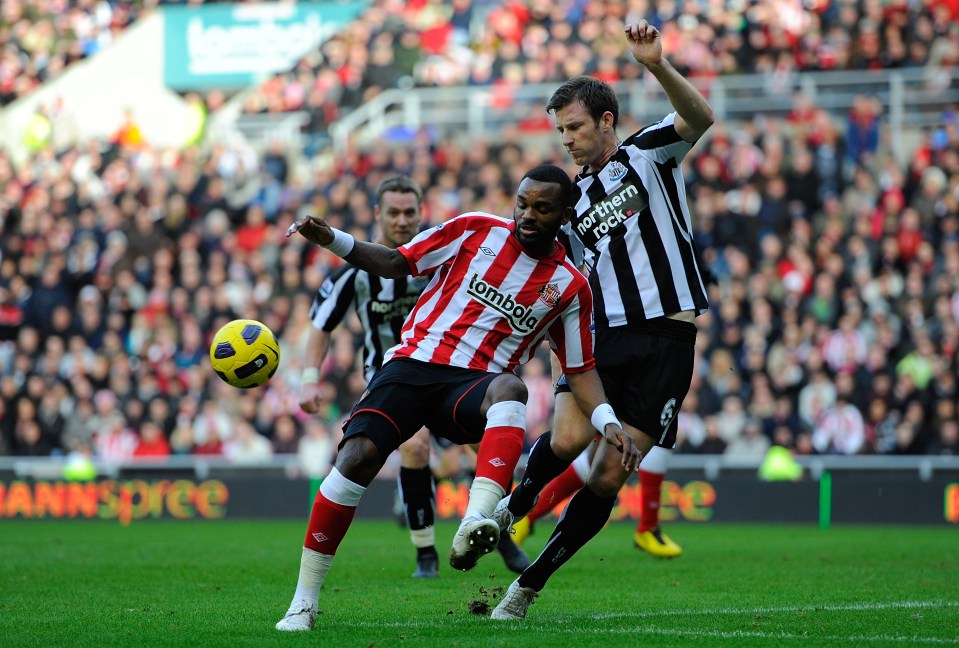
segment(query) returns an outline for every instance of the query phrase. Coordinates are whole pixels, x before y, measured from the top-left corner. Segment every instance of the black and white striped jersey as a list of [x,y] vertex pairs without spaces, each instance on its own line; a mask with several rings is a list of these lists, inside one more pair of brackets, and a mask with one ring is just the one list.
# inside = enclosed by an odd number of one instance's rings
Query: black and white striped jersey
[[406,277],[395,279],[382,278],[347,264],[336,271],[325,280],[314,299],[310,315],[314,328],[330,333],[343,321],[352,305],[360,319],[364,334],[363,359],[367,381],[382,364],[385,351],[396,345],[399,340],[402,325],[429,281],[429,277]]
[[578,240],[566,245],[576,263],[578,251],[583,255],[594,297],[595,324],[599,329],[640,323],[651,318],[688,310],[701,314],[708,310],[708,299],[693,246],[691,217],[686,201],[685,185],[680,164],[692,145],[681,138],[674,128],[675,112],[643,129],[623,141],[612,158],[596,173],[581,172],[576,178],[575,216],[567,228]]

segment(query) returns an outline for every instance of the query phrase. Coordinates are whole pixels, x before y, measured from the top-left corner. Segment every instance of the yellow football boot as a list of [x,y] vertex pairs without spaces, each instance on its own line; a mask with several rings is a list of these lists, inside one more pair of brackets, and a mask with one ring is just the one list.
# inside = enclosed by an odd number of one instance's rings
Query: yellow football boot
[[641,533],[637,531],[634,535],[634,542],[636,547],[656,557],[669,558],[674,558],[682,555],[682,548],[671,539],[658,527]]
[[522,545],[527,537],[529,536],[532,530],[532,525],[530,522],[528,517],[524,517],[515,521],[512,526],[512,538],[515,544]]

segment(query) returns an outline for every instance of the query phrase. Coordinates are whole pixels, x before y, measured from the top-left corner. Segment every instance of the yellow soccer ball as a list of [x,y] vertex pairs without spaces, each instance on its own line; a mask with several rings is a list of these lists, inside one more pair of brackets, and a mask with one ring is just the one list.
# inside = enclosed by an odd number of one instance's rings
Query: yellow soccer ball
[[226,324],[218,330],[212,341],[210,349],[210,358],[213,369],[222,380],[237,388],[250,388],[259,387],[268,382],[278,368],[280,357],[280,350],[276,336],[267,326],[256,320],[238,319]]

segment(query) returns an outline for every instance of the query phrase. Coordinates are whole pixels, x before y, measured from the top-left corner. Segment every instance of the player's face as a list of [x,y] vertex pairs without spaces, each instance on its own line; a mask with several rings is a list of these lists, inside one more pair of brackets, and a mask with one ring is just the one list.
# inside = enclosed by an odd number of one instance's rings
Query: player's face
[[382,196],[379,204],[376,208],[376,214],[386,245],[394,248],[409,242],[415,235],[420,221],[419,206],[416,195],[411,192],[399,192],[387,191]]
[[520,183],[514,208],[515,236],[522,245],[531,251],[538,254],[548,253],[551,249],[556,236],[561,226],[569,220],[572,210],[565,205],[562,199],[561,187],[557,183],[544,182],[526,178]]
[[[604,137],[604,126],[607,133],[611,130],[602,120],[598,122],[594,120],[585,106],[581,101],[576,100],[554,112],[555,126],[561,137],[563,145],[575,163],[581,166],[590,166],[601,163],[607,144]],[[606,113],[611,126],[612,117],[611,113]]]

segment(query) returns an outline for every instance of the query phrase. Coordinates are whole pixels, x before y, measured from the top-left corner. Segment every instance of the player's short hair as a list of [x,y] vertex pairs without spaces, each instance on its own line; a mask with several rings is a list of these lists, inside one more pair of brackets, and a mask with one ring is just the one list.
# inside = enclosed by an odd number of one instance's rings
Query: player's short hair
[[613,128],[617,126],[619,118],[619,109],[618,100],[612,87],[606,82],[589,76],[581,75],[572,78],[565,82],[553,93],[546,106],[546,111],[550,113],[566,107],[576,100],[580,100],[597,123],[605,112],[610,112],[613,116]]
[[376,204],[379,205],[384,194],[388,192],[411,193],[415,194],[418,205],[422,203],[423,192],[418,183],[410,177],[405,175],[395,175],[386,178],[378,184],[375,194]]
[[561,191],[561,198],[564,206],[572,207],[571,203],[573,191],[573,185],[571,180],[565,170],[557,166],[549,164],[545,164],[534,167],[524,174],[523,179],[528,178],[535,181],[551,183],[560,185]]

